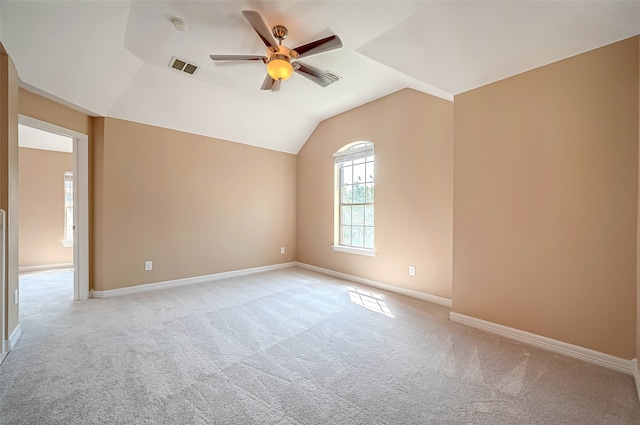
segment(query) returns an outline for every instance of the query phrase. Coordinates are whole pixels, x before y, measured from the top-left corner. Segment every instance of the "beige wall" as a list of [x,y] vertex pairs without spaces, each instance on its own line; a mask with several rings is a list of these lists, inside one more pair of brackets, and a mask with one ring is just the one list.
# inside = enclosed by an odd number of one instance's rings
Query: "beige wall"
[[73,262],[73,251],[71,247],[62,246],[64,222],[64,172],[73,171],[73,154],[39,149],[19,148],[19,267],[62,264]]
[[92,118],[85,114],[74,110],[58,103],[23,89],[19,88],[19,113],[24,115],[84,134],[91,136],[91,124]]
[[[89,135],[90,175],[90,278],[92,289],[103,290],[286,262],[295,261],[295,156],[184,133],[107,118],[92,118],[20,88],[20,113]],[[147,272],[143,271],[144,260],[154,261],[154,270]],[[280,255],[280,246],[286,246],[286,255]]]
[[[96,140],[94,163],[95,178],[94,193],[98,219],[94,224],[100,250],[94,254],[94,290],[105,290],[295,261],[296,255],[295,237],[296,221],[296,157],[292,155],[225,141],[106,117],[98,125],[104,127],[103,138]],[[145,260],[153,260],[153,271],[144,271]],[[286,255],[280,255],[280,246],[286,246]]]
[[635,37],[455,96],[453,311],[628,359],[635,357],[636,289],[636,236],[638,196],[638,37]]
[[[404,288],[447,298],[451,298],[452,245],[453,103],[409,89],[405,89],[321,122],[298,154],[298,222],[297,231],[298,261]],[[370,257],[333,251],[334,219],[334,170],[333,153],[346,144],[367,139],[375,144],[376,176],[375,199],[375,242],[377,257]],[[408,275],[408,265],[415,265],[418,271],[413,278]]]
[[18,78],[17,71],[11,59],[0,43],[0,208],[7,211],[7,229],[5,249],[5,275],[7,292],[5,292],[6,308],[7,332],[2,338],[6,341],[19,324],[19,306],[14,304],[14,291],[18,289],[18,157]]

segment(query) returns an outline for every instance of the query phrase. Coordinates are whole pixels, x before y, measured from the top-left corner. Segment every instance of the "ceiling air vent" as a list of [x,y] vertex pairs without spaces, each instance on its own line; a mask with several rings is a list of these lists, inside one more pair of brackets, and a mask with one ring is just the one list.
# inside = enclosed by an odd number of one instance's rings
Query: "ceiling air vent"
[[188,62],[184,60],[179,59],[175,57],[173,57],[169,65],[170,67],[180,71],[182,71],[189,74],[193,74],[197,71],[198,67],[197,65]]
[[341,77],[330,71],[325,71],[322,75],[333,83],[339,80]]

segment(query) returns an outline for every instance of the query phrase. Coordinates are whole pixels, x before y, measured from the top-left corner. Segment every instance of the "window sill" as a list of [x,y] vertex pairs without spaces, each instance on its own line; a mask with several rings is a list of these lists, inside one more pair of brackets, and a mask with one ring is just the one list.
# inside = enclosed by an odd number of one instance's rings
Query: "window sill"
[[62,243],[63,247],[67,248],[72,247],[73,247],[73,241],[63,241]]
[[332,245],[334,251],[342,252],[361,255],[368,256],[376,256],[376,252],[374,249],[370,249],[350,247],[338,245]]

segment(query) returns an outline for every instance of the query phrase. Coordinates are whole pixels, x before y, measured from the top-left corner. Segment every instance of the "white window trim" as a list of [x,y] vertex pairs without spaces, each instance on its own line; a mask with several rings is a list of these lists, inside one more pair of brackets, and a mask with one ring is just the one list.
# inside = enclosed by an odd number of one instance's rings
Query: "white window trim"
[[375,145],[371,142],[359,142],[362,143],[367,143],[367,144],[358,148],[348,148],[342,151],[335,152],[333,155],[334,158],[346,157],[355,154],[363,152],[370,151],[368,150],[374,151],[374,147]]
[[340,201],[335,202],[335,199],[339,199],[340,183],[338,174],[339,172],[339,163],[341,158],[350,157],[359,153],[370,151],[373,153],[375,150],[375,143],[368,141],[359,141],[346,146],[353,146],[363,142],[365,145],[355,148],[344,147],[333,155],[336,166],[334,173],[335,184],[334,203],[334,219],[337,225],[334,224],[334,243],[332,247],[334,251],[367,256],[377,256],[376,248],[365,248],[342,245],[339,244],[339,234],[340,220],[339,215]]
[[354,247],[333,244],[332,246],[334,251],[361,255],[368,256],[376,256],[376,249],[370,249]]

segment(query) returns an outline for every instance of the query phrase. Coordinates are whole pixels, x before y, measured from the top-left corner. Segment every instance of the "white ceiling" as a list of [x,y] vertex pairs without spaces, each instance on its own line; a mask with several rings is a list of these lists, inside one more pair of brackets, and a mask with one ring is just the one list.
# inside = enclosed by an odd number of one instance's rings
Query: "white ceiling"
[[62,135],[19,124],[18,127],[18,139],[20,147],[54,151],[72,153],[73,151],[73,137]]
[[[296,154],[320,121],[403,88],[408,87],[450,100],[456,94],[586,51],[640,34],[640,1],[366,1],[240,1],[56,1],[0,1],[0,39],[15,63],[24,86],[65,102],[93,115],[115,117]],[[292,48],[333,33],[341,36],[344,48],[305,58],[302,62],[339,75],[342,79],[325,89],[296,74],[276,92],[258,90],[267,71],[261,62],[218,65],[209,60],[208,54],[265,54],[264,45],[240,13],[244,8],[259,11],[269,27],[279,24],[289,27],[289,35],[284,44]],[[194,76],[167,67],[174,56],[201,66]],[[178,32],[170,22],[176,16],[189,22],[188,31]]]

